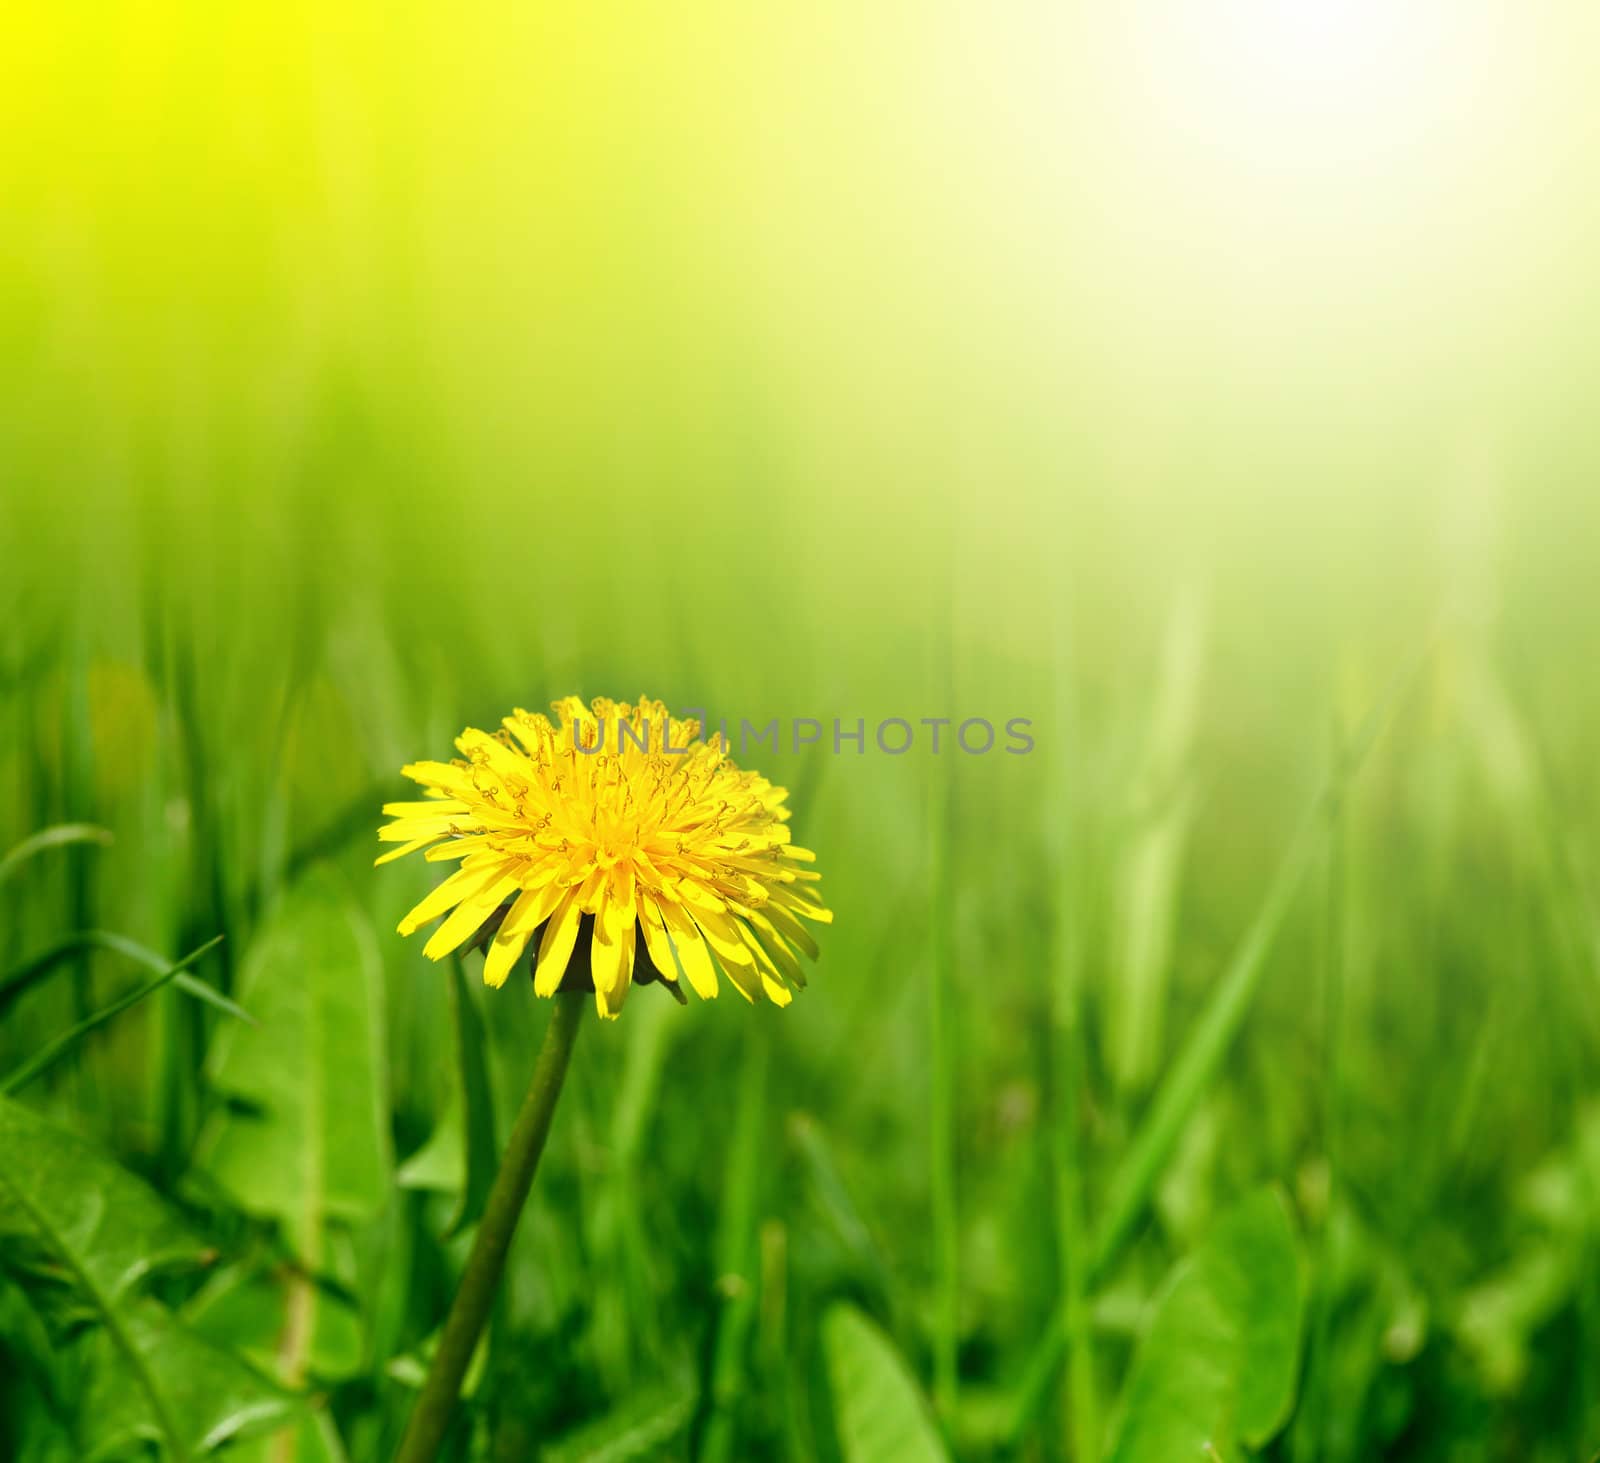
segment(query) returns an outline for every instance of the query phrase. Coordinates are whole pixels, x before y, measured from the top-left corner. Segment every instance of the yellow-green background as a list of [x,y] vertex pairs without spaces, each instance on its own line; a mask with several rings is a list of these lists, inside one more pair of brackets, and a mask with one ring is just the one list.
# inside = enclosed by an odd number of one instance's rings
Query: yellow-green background
[[[7,15],[0,74],[0,842],[68,817],[110,826],[116,845],[7,893],[9,956],[87,921],[175,952],[225,928],[233,948],[308,850],[332,855],[375,918],[390,990],[395,1131],[402,1158],[429,1134],[447,1081],[438,971],[390,932],[425,870],[364,871],[368,831],[404,760],[442,754],[459,727],[567,693],[652,694],[738,717],[1032,716],[1032,757],[776,755],[837,917],[811,990],[775,1024],[765,1101],[773,1152],[751,1212],[782,1226],[806,1195],[783,1136],[803,1110],[825,1136],[897,1297],[896,1340],[927,1382],[942,1290],[930,1241],[930,1085],[945,1085],[955,1149],[962,1395],[942,1419],[958,1447],[982,1457],[1055,1305],[1061,1228],[1051,1210],[1060,1115],[1081,1127],[1090,1218],[1156,1084],[1261,900],[1320,770],[1392,676],[1427,654],[1358,788],[1335,915],[1315,872],[1115,1294],[1135,1306],[1224,1201],[1262,1178],[1297,1191],[1316,1245],[1331,918],[1347,983],[1340,1116],[1383,1281],[1341,1278],[1351,1362],[1325,1385],[1349,1436],[1296,1441],[1294,1457],[1571,1458],[1600,1445],[1594,1201],[1551,1295],[1489,1328],[1521,1361],[1506,1371],[1461,1317],[1543,1231],[1522,1205],[1528,1175],[1568,1151],[1596,1089],[1600,662],[1600,111],[1593,97],[1600,14],[1581,2],[1318,6],[1304,0],[1160,4],[30,6]],[[584,1394],[537,1417],[565,1429],[665,1373],[671,1335],[699,1357],[718,1324],[712,1248],[739,1056],[754,1016],[728,1001],[675,1015],[656,1120],[634,1156],[648,1200],[708,1225],[626,1282],[649,1324],[574,1335]],[[182,1129],[161,1130],[135,1013],[102,1058],[116,1101],[78,1115],[139,1162]],[[1089,1070],[1069,1094],[1052,1084],[1067,888],[1080,903]],[[801,1322],[733,1367],[743,1396],[810,1364]],[[733,1409],[751,1452],[817,1446],[757,1397]],[[927,991],[948,938],[952,1058],[932,1052]],[[586,1055],[599,1075],[624,1070],[641,994]],[[8,1016],[4,1043],[24,1048],[61,1023],[46,1000]],[[1098,1363],[1107,1399],[1124,1373],[1131,1326],[1113,1318]],[[1071,1434],[1053,1393],[1026,1446],[1053,1457]],[[490,1024],[531,998],[514,986],[481,1007]],[[603,1135],[611,1094],[599,1076],[584,1109]],[[616,1281],[573,1221],[600,1289]],[[1421,1311],[1415,1345],[1382,1340]],[[796,1284],[820,1304],[832,1273]]]

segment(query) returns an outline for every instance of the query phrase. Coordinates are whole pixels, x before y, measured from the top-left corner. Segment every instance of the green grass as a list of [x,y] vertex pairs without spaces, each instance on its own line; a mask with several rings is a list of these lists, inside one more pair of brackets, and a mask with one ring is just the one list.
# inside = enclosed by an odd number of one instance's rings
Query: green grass
[[1592,157],[1587,79],[1533,65],[1539,105],[1519,105],[1516,45],[1470,115],[1402,150],[1261,175],[1151,129],[1110,32],[1060,33],[1044,7],[977,22],[955,7],[743,7],[565,21],[545,6],[479,23],[352,5],[337,14],[30,16],[0,109],[0,1085],[0,1343],[0,1457],[47,1463],[152,1450],[248,1460],[392,1458],[550,1016],[522,978],[486,991],[477,954],[435,966],[395,929],[435,872],[417,859],[373,869],[380,805],[461,729],[564,694],[652,695],[739,718],[1032,717],[1032,755],[763,749],[750,759],[785,786],[834,913],[809,988],[784,1012],[635,990],[620,1021],[584,1030],[450,1454],[457,1459],[1133,1460],[1199,1424],[1224,1463],[1576,1463],[1600,1447],[1600,493]]
[[[1293,1414],[1266,1451],[1287,1458],[1570,1458],[1593,1434],[1596,1000],[1589,833],[1480,641],[1449,634],[1429,656],[1403,655],[1319,791],[1245,802],[1223,789],[1227,752],[1201,743],[1184,770],[1228,810],[1199,809],[1181,861],[1158,1059],[1147,1090],[1125,1081],[1105,1024],[1117,974],[1117,861],[1140,835],[1117,822],[1139,768],[1117,745],[1133,706],[1081,684],[1052,704],[1063,738],[1023,775],[1002,763],[827,759],[825,777],[784,756],[838,916],[810,988],[788,1012],[672,1002],[648,988],[582,1044],[455,1448],[490,1459],[549,1444],[559,1456],[856,1457],[889,1417],[907,1455],[1094,1457],[1165,1432],[1124,1419],[1137,1346],[1168,1270],[1210,1235],[1215,1217],[1265,1181],[1288,1194],[1309,1294]],[[390,931],[429,871],[370,867],[372,824],[354,817],[394,743],[436,752],[424,721],[360,728],[379,752],[350,747],[358,704],[382,689],[330,671],[326,645],[298,682],[264,645],[241,686],[222,647],[196,679],[222,692],[185,703],[157,661],[96,652],[71,671],[38,657],[7,771],[32,797],[13,806],[6,885],[6,1084],[146,1178],[202,1243],[203,1260],[98,1303],[136,1304],[245,1365],[265,1420],[309,1458],[392,1450],[448,1295],[547,1013],[524,982],[484,991],[469,955],[457,981]],[[4,1416],[17,1456],[68,1456],[120,1371],[44,1304],[34,1245],[8,1254],[1,1335],[14,1363]],[[50,834],[36,820],[64,807],[66,769],[40,733],[74,699],[91,707],[93,818],[115,836]],[[838,1410],[828,1337],[882,1362]],[[164,1397],[160,1428],[201,1452],[220,1424]],[[229,749],[203,820],[193,813],[194,744]],[[206,929],[226,940],[191,957],[195,999],[159,953]],[[460,666],[429,702],[487,703]],[[877,1321],[868,1339],[823,1318],[842,1302]],[[88,961],[91,1019],[76,1018],[78,958]]]

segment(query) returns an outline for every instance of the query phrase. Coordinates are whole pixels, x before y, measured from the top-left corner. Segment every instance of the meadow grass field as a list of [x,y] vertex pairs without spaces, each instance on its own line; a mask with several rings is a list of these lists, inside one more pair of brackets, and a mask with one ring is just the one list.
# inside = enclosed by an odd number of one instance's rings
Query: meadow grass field
[[[635,986],[616,1022],[589,1014],[444,1456],[461,1459],[974,1460],[1585,1463],[1600,1449],[1600,450],[1589,399],[1600,333],[1579,8],[1552,7],[1472,56],[1497,83],[1384,148],[1262,137],[1255,152],[1122,101],[1113,30],[936,7],[927,14],[531,15],[476,23],[348,11],[29,17],[7,69],[0,335],[0,1458],[382,1460],[400,1446],[551,1014],[522,963],[494,990],[476,950],[434,962],[396,927],[440,877],[420,856],[375,868],[383,804],[417,795],[401,766],[451,756],[458,733],[567,696],[653,697],[730,722],[737,760],[782,785],[831,912],[807,986],[786,1008]],[[964,750],[955,727],[991,722],[993,749]],[[895,717],[916,734],[903,754],[875,737]],[[741,722],[779,734],[739,750]]]

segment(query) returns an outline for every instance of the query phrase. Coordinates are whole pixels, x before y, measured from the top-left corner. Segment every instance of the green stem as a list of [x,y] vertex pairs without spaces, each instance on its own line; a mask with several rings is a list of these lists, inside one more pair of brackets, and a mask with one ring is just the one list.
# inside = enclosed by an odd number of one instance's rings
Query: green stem
[[459,1288],[396,1457],[396,1463],[432,1463],[448,1429],[464,1377],[491,1312],[507,1256],[550,1126],[588,995],[575,991],[558,993],[526,1097],[513,1127],[501,1165],[489,1194]]

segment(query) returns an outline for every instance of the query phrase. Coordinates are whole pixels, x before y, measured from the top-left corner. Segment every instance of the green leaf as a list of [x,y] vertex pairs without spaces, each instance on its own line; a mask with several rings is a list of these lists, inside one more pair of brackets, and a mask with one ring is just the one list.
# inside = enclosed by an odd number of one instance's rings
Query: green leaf
[[400,1165],[396,1174],[396,1183],[405,1189],[450,1195],[464,1195],[466,1166],[463,1144],[464,1121],[459,1093],[446,1098],[428,1140]]
[[1175,1459],[1236,1458],[1241,1445],[1262,1446],[1283,1426],[1293,1408],[1305,1298],[1297,1239],[1284,1199],[1274,1187],[1255,1192],[1220,1221],[1197,1251],[1175,1267],[1139,1351],[1125,1394],[1121,1424],[1110,1456],[1114,1463],[1171,1463]]
[[78,1135],[43,1120],[22,1105],[0,1097],[0,1232],[8,1237],[7,1261],[17,1254],[9,1246],[21,1240],[32,1241],[61,1273],[92,1296],[112,1301],[131,1291],[148,1273],[178,1265],[198,1265],[205,1258],[206,1246],[151,1188]]
[[260,1025],[221,1027],[205,1065],[212,1087],[234,1104],[212,1115],[197,1146],[197,1165],[241,1211],[276,1222],[300,1265],[280,1272],[276,1335],[251,1343],[270,1352],[283,1382],[298,1386],[311,1374],[350,1373],[349,1312],[319,1279],[333,1272],[332,1223],[364,1224],[376,1219],[391,1196],[392,1177],[381,969],[370,928],[331,874],[318,870],[295,885],[271,913],[242,964],[240,990]]
[[293,1381],[339,1382],[359,1374],[364,1362],[361,1318],[349,1300],[313,1278],[276,1267],[238,1265],[219,1272],[183,1307],[183,1319],[194,1331],[238,1353],[265,1372],[281,1372],[286,1350],[299,1365]]
[[322,1229],[327,1220],[370,1221],[390,1195],[392,1162],[387,1122],[388,1100],[381,973],[371,930],[331,875],[319,870],[294,887],[272,913],[244,959],[239,991],[260,1025],[220,1028],[205,1066],[212,1088],[242,1106],[216,1114],[201,1137],[198,1162],[235,1205],[250,1214],[279,1221],[291,1246],[314,1271],[322,1261]]
[[178,1264],[197,1264],[206,1257],[205,1246],[155,1192],[78,1135],[46,1122],[10,1100],[0,1100],[0,1253],[25,1292],[43,1279],[74,1296],[93,1325],[74,1342],[85,1388],[78,1411],[81,1459],[124,1457],[135,1438],[161,1442],[171,1457],[179,1460],[210,1451],[227,1440],[292,1412],[294,1404],[230,1355],[192,1334],[139,1289],[151,1272]]
[[923,1396],[894,1346],[878,1327],[853,1305],[841,1302],[831,1306],[822,1323],[822,1339],[840,1446],[845,1463],[923,1463],[948,1457]]
[[[120,1337],[97,1331],[89,1340],[88,1372],[91,1380],[77,1407],[86,1461],[125,1459],[131,1438],[157,1438],[167,1442],[174,1458],[209,1453],[293,1416],[300,1408],[297,1400],[269,1383],[235,1357],[191,1331],[153,1301],[143,1301],[129,1311]],[[155,1415],[144,1385],[132,1385],[127,1368],[116,1365],[122,1345],[131,1344],[166,1413]],[[166,1430],[168,1421],[175,1423],[183,1444],[173,1447]]]
[[226,1463],[347,1463],[347,1454],[334,1423],[325,1410],[305,1413],[287,1427],[271,1434],[249,1440],[228,1450]]

